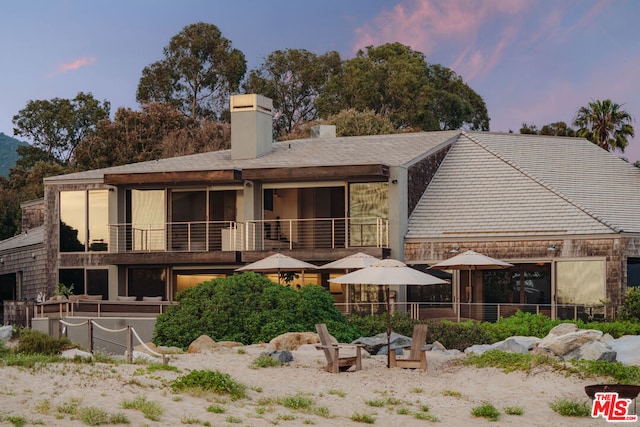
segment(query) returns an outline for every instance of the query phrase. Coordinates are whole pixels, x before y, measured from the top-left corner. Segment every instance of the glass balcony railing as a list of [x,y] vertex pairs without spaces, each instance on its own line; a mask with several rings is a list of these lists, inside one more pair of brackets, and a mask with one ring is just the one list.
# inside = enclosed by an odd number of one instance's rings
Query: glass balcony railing
[[283,219],[240,222],[230,221],[201,221],[158,224],[110,224],[110,233],[111,251],[116,253],[139,252],[167,252],[249,251],[311,249],[331,249],[355,247],[388,247],[389,232],[388,220],[380,218],[322,218],[318,219]]

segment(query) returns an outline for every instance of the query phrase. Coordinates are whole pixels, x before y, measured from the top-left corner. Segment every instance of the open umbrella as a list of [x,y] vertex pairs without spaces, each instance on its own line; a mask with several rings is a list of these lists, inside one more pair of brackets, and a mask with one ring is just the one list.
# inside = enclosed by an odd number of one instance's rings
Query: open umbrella
[[[472,250],[468,250],[464,252],[431,266],[432,269],[451,270],[469,270],[469,296],[468,303],[471,303],[471,270],[490,270],[503,269],[513,267],[513,264],[489,257]],[[458,320],[460,320],[460,284],[458,280],[458,295],[457,310]]]
[[[369,267],[363,268],[328,281],[341,284],[360,284],[381,285],[386,286],[387,330],[387,350],[389,350],[390,344],[391,327],[390,324],[390,310],[389,285],[427,285],[444,284],[448,282],[409,267],[405,264],[397,260],[391,259],[385,259],[374,263]],[[387,352],[387,367],[390,367],[389,351]]]
[[235,270],[238,271],[247,271],[271,273],[278,273],[278,278],[280,281],[280,273],[284,272],[301,271],[303,275],[303,284],[304,282],[304,270],[317,269],[317,266],[288,256],[280,253],[276,253],[263,259],[246,265]]
[[370,255],[360,252],[355,254],[342,258],[319,267],[321,269],[351,270],[359,269],[369,267],[374,263],[381,260],[380,259]]

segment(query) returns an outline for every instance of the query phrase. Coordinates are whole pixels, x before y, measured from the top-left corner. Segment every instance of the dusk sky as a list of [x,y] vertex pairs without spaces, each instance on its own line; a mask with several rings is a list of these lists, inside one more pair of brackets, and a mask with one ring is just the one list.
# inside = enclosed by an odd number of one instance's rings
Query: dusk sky
[[[596,99],[609,99],[621,105],[635,120],[636,133],[640,129],[640,0],[324,0],[320,1],[292,0],[180,0],[0,0],[0,132],[13,136],[12,117],[31,100],[74,97],[79,92],[90,92],[98,99],[111,101],[112,116],[118,107],[140,108],[135,100],[136,89],[144,67],[163,58],[162,51],[172,37],[189,24],[200,22],[213,23],[245,55],[249,70],[260,65],[267,55],[278,49],[303,48],[319,54],[336,49],[344,60],[350,58],[362,47],[400,41],[425,54],[428,62],[450,67],[486,101],[492,132],[518,132],[523,122],[539,126],[558,121],[571,123],[578,108]],[[640,134],[629,145],[623,156],[634,162],[640,159]]]

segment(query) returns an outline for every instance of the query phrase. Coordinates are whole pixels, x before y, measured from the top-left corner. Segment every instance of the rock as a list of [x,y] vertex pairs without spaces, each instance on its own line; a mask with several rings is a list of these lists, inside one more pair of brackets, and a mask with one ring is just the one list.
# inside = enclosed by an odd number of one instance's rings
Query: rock
[[84,351],[77,349],[70,349],[62,352],[60,356],[63,358],[68,359],[74,359],[77,357],[84,359],[87,359],[92,360],[93,358],[93,354],[89,352]]
[[575,332],[579,329],[576,324],[570,323],[562,323],[558,325],[551,329],[548,335],[564,335],[570,333]]
[[509,338],[505,340],[494,344],[493,347],[494,349],[509,353],[513,353],[528,354],[529,352],[528,348],[521,344],[515,339]]
[[142,363],[158,363],[160,359],[146,352],[142,352],[136,351],[134,350],[132,354],[132,360],[133,362]]
[[[370,354],[375,355],[387,355],[387,333],[381,333],[371,337],[361,337],[353,341],[352,344],[362,344],[364,349]],[[392,332],[389,337],[391,347],[402,347],[411,344],[411,338]],[[402,354],[397,349],[396,354]]]
[[514,336],[502,341],[489,345],[485,344],[468,347],[464,352],[467,353],[482,354],[487,351],[493,350],[497,350],[510,353],[518,353],[527,354],[532,348],[536,346],[540,339],[536,337],[532,337]]
[[611,362],[616,362],[616,352],[611,349],[607,344],[597,340],[593,340],[586,343],[569,353],[563,356],[563,360],[601,360]]
[[171,346],[157,346],[157,351],[162,354],[181,354],[185,352],[182,348]]
[[208,336],[202,335],[189,344],[187,352],[190,353],[208,353],[217,351],[219,348],[214,340]]
[[13,326],[9,325],[5,326],[1,326],[0,329],[0,340],[5,343],[9,341],[12,337],[14,332],[14,330]]
[[300,346],[306,344],[317,344],[321,342],[317,334],[312,332],[289,332],[280,335],[272,339],[269,344],[270,348],[277,350],[296,350]]
[[441,351],[445,351],[447,350],[444,345],[443,345],[438,341],[434,341],[432,345],[433,345],[432,351],[435,350]]
[[494,349],[493,345],[487,344],[477,344],[466,348],[464,351],[465,354],[475,354],[480,355],[487,351]]
[[[597,330],[577,330],[563,334],[550,333],[537,344],[536,352],[541,352],[541,350],[546,350],[561,358],[575,350],[590,341],[598,340],[602,337],[603,333]],[[565,328],[562,330],[569,330],[569,328]],[[557,326],[555,329],[564,324],[562,324]]]
[[281,363],[289,363],[293,360],[293,356],[290,351],[285,349],[286,350],[278,350],[267,352],[263,352],[261,355],[270,357]]
[[616,339],[610,340],[607,344],[612,350],[616,352],[616,361],[629,365],[640,366],[640,351],[637,350],[640,348],[640,336],[634,335],[628,335]]

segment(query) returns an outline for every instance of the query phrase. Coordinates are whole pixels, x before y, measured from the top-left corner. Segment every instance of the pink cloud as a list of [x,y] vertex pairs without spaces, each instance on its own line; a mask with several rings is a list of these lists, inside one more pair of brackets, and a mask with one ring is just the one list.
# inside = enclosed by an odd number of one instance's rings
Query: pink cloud
[[70,71],[76,70],[83,67],[91,65],[95,63],[96,59],[95,57],[84,57],[69,63],[61,64],[57,69],[58,73],[64,74]]

